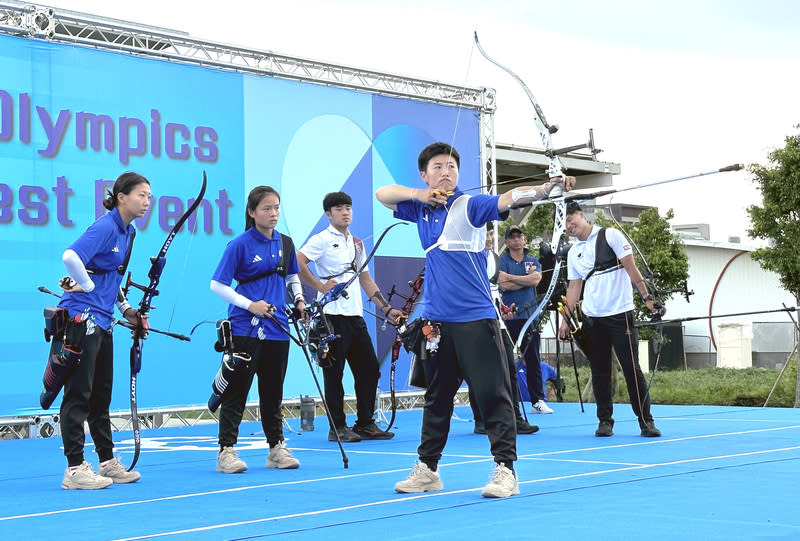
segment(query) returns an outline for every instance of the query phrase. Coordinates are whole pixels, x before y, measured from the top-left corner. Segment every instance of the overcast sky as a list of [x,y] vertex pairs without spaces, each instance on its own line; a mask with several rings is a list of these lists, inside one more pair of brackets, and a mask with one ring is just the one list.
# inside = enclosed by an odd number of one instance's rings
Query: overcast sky
[[[577,0],[544,1],[536,0],[439,0],[255,1],[229,0],[222,2],[171,0],[124,2],[88,0],[51,0],[44,4],[184,31],[197,38],[263,49],[285,54],[469,86],[487,86],[497,89],[496,141],[538,147],[531,106],[519,86],[509,76],[485,61],[473,47],[472,32],[478,31],[482,45],[491,56],[517,73],[533,91],[549,122],[562,127],[553,142],[558,147],[584,142],[591,127],[603,160],[621,163],[622,173],[614,181],[621,186],[665,179],[717,169],[731,163],[766,163],[768,151],[781,146],[800,120],[800,2],[789,0],[608,0],[604,2]],[[729,173],[616,195],[613,201],[652,205],[676,211],[675,223],[710,223],[712,240],[725,241],[731,235],[746,236],[746,206],[760,198],[747,173]]]

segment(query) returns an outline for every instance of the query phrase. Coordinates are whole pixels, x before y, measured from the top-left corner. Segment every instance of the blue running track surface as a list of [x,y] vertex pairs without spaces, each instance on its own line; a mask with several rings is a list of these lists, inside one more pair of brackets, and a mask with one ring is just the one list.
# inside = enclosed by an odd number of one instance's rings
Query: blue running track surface
[[[483,499],[480,494],[493,469],[487,436],[473,435],[470,408],[458,407],[440,469],[444,490],[433,493],[397,495],[392,486],[407,476],[416,458],[422,411],[398,412],[395,439],[344,444],[350,467],[345,470],[337,444],[328,442],[325,417],[316,418],[316,432],[286,433],[287,445],[302,464],[298,470],[265,469],[267,448],[258,422],[242,423],[237,451],[250,467],[246,473],[229,475],[216,472],[216,424],[142,431],[142,452],[137,469],[143,476],[138,483],[93,491],[67,491],[60,488],[65,465],[60,438],[1,441],[0,449],[0,539],[94,540],[99,539],[262,539],[352,540],[449,539],[667,540],[676,539],[722,540],[767,538],[800,539],[797,486],[800,475],[800,409],[653,405],[653,412],[664,437],[644,439],[628,404],[616,404],[614,437],[595,438],[594,404],[587,404],[585,414],[575,403],[552,403],[553,415],[529,415],[529,420],[542,428],[538,434],[518,436],[520,495],[500,500]],[[116,451],[127,465],[133,445],[131,432],[115,433]],[[87,459],[96,468],[97,459],[87,434]],[[299,419],[291,419],[292,428],[299,429]]]

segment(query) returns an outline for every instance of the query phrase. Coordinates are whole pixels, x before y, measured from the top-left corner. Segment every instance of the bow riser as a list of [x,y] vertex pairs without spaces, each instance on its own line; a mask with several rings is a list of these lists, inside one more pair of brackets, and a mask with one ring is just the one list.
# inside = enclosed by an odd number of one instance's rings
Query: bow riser
[[[390,363],[390,373],[391,417],[387,426],[386,431],[390,430],[396,417],[395,377],[396,369],[396,362],[399,357],[400,350],[402,346],[401,329],[405,329],[405,323],[398,325],[394,341],[392,345]],[[424,266],[413,282],[409,282],[412,293],[406,297],[404,297],[406,301],[400,311],[407,321],[414,309],[418,298],[422,291],[425,273],[425,268]],[[394,294],[398,294],[393,284],[392,290],[388,293],[388,302]]]

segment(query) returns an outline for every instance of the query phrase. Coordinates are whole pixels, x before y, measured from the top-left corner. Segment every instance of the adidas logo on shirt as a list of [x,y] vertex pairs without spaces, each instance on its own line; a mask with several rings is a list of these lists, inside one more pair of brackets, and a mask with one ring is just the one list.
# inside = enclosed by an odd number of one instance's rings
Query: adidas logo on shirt
[[257,254],[253,259],[251,262],[252,263],[256,263],[262,261],[262,258]]
[[119,249],[118,246],[115,246],[112,250],[113,253],[119,253]]

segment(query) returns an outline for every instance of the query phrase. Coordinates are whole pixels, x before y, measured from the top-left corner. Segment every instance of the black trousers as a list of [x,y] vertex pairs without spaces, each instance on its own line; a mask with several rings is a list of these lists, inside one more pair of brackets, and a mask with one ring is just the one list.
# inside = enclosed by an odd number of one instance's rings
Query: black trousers
[[268,442],[271,446],[283,440],[282,411],[283,388],[288,362],[289,342],[281,340],[260,340],[254,337],[234,336],[233,340],[237,351],[249,354],[251,358],[248,369],[238,380],[231,382],[223,395],[220,408],[218,441],[220,446],[232,446],[237,443],[240,425],[254,376],[258,376],[259,409],[262,427]]
[[[516,369],[514,353],[514,346],[507,332],[503,332],[501,327],[502,341],[508,365],[512,395],[512,401],[516,420],[522,419],[522,414],[519,406],[520,398],[519,393],[518,374]],[[480,411],[477,404],[477,400],[471,387],[468,387],[468,393],[471,407],[475,423],[484,423]]]
[[638,333],[633,324],[633,312],[627,312],[605,317],[592,317],[583,327],[588,349],[586,353],[591,367],[593,389],[597,407],[597,416],[600,421],[611,421],[613,414],[612,385],[612,362],[611,351],[613,347],[622,368],[630,399],[631,406],[642,428],[645,422],[652,422],[653,418],[650,412],[650,400],[646,382],[638,363]]
[[453,400],[462,380],[466,380],[473,393],[490,441],[491,452],[496,462],[512,462],[516,460],[516,422],[513,408],[509,369],[497,320],[488,319],[464,323],[443,323],[438,351],[423,361],[425,376],[427,384],[420,443],[418,452],[421,462],[438,463],[447,441],[454,407]]
[[346,416],[344,412],[344,389],[342,383],[344,372],[345,360],[350,367],[353,377],[356,400],[357,417],[356,424],[366,426],[373,422],[376,400],[377,386],[380,375],[378,362],[373,345],[364,320],[362,316],[326,315],[333,328],[333,332],[342,337],[330,343],[330,351],[333,357],[331,366],[323,370],[325,399],[330,410],[330,415],[337,428],[346,426]]
[[90,334],[86,334],[87,326],[82,323],[79,342],[82,353],[79,363],[65,381],[60,412],[60,422],[62,442],[69,466],[78,466],[83,462],[85,439],[84,422],[88,422],[90,433],[100,461],[105,461],[113,458],[113,445],[109,411],[112,394],[113,376],[113,336],[96,326]]
[[[534,404],[538,401],[546,398],[543,393],[543,388],[542,375],[540,363],[540,334],[537,330],[533,330],[536,325],[532,324],[527,331],[521,345],[521,350],[526,366],[526,381],[531,403]],[[517,341],[521,330],[526,320],[522,319],[513,319],[505,322],[507,328],[511,337],[515,342]]]

